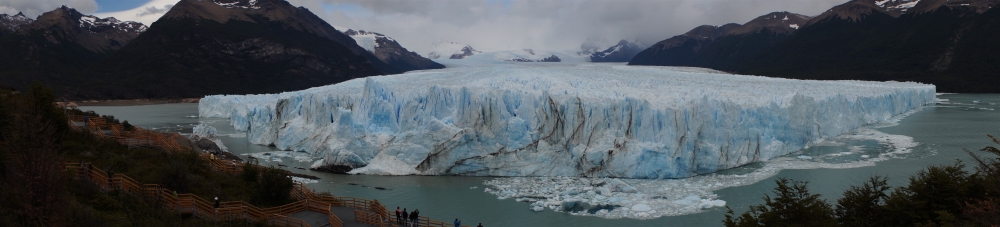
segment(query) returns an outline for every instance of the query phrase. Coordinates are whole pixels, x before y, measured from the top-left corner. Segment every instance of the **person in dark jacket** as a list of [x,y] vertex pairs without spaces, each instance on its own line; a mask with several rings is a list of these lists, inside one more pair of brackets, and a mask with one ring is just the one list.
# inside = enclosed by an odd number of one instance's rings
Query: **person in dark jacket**
[[217,214],[219,206],[220,206],[220,202],[218,198],[218,197],[213,198],[215,199],[214,207],[215,209],[215,213]]
[[405,207],[402,212],[402,223],[403,225],[407,225],[408,223],[408,213]]
[[483,227],[481,223],[478,223],[480,224],[476,227]]
[[415,209],[410,215],[411,226],[419,226],[419,222],[417,221],[419,212],[419,209]]
[[107,172],[108,177],[107,180],[108,185],[109,189],[110,190],[115,188],[113,184],[114,171],[110,168],[109,168]]
[[461,222],[460,220],[456,218],[454,222],[455,227],[461,227]]

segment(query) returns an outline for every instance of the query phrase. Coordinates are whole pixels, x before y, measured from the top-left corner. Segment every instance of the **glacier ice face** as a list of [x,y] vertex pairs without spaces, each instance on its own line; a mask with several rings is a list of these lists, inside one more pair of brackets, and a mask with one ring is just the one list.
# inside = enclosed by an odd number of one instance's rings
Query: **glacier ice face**
[[304,151],[324,159],[322,164],[350,166],[353,173],[500,176],[571,176],[639,178],[683,178],[769,159],[794,152],[816,141],[839,135],[864,125],[886,121],[893,116],[935,101],[934,85],[900,82],[808,81],[725,74],[698,68],[627,66],[616,64],[535,64],[479,65],[356,79],[338,84],[279,94],[206,96],[199,104],[200,116],[229,118],[236,129],[246,131],[248,140],[254,144],[272,145],[285,150]]

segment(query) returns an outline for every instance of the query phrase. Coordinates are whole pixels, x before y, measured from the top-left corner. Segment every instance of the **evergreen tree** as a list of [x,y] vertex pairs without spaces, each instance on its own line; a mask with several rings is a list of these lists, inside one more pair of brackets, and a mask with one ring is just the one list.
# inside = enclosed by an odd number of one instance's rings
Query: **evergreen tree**
[[825,200],[819,198],[820,194],[813,194],[809,192],[807,186],[808,182],[798,181],[781,178],[776,180],[777,186],[773,191],[776,197],[772,199],[768,194],[764,196],[765,204],[750,206],[750,210],[735,218],[734,213],[729,207],[724,222],[725,226],[730,227],[780,226],[809,226],[814,227],[837,226],[833,210]]
[[838,200],[835,211],[839,223],[844,226],[854,226],[858,227],[875,226],[885,226],[887,213],[884,205],[889,196],[888,193],[891,188],[887,184],[887,178],[878,176],[874,176],[860,186],[852,186],[849,190],[844,192],[844,197]]

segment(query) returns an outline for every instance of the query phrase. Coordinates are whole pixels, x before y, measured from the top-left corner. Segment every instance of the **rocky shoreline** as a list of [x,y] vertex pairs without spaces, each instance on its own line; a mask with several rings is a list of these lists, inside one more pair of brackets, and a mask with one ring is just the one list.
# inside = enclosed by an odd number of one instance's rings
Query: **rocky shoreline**
[[64,104],[70,106],[127,106],[150,105],[164,104],[183,103],[198,103],[200,100],[200,98],[186,98],[182,99],[141,99],[119,100],[84,100],[61,102],[56,103],[62,105]]

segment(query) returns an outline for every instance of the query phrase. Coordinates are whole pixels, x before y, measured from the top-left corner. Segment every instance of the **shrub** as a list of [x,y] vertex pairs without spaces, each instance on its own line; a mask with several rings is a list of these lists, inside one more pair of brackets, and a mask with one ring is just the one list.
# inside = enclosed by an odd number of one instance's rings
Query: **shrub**
[[844,226],[855,226],[859,227],[874,226],[885,226],[886,218],[888,214],[884,206],[889,196],[888,193],[891,188],[886,184],[887,178],[883,177],[874,176],[860,186],[851,186],[849,190],[844,192],[844,198],[838,199],[835,211],[838,222]]
[[777,196],[772,199],[768,194],[764,196],[765,204],[750,206],[750,210],[734,218],[734,212],[728,207],[724,222],[725,226],[730,227],[782,226],[838,226],[833,211],[826,201],[819,198],[820,194],[811,194],[807,187],[808,182],[797,181],[780,178],[776,180],[777,186],[772,192]]

